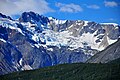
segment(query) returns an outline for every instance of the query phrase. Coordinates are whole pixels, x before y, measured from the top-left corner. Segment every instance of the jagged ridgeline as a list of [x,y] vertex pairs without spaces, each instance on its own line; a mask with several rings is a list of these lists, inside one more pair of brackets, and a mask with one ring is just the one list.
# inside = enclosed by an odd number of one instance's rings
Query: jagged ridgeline
[[115,43],[118,39],[120,35],[120,27],[118,24],[112,23],[103,23],[96,23],[91,21],[77,20],[74,21],[70,20],[61,20],[51,17],[46,17],[33,12],[25,12],[23,13],[22,13],[19,19],[15,20],[8,16],[4,15],[1,12],[0,17],[0,71],[0,75],[10,73],[15,71],[28,70],[36,69],[47,66],[51,66],[59,64],[70,63],[85,62],[90,58],[96,54],[98,52],[105,49],[105,48],[111,44]]

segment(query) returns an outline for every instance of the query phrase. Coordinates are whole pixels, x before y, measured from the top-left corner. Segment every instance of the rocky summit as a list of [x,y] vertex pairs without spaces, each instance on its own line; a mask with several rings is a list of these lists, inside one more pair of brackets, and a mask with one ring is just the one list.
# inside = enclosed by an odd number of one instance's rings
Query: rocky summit
[[85,62],[94,55],[98,52],[103,50],[110,45],[114,43],[119,39],[120,35],[120,27],[118,24],[112,23],[96,23],[91,21],[77,20],[61,20],[51,17],[46,17],[33,12],[23,12],[19,19],[15,20],[8,16],[4,15],[0,12],[0,71],[0,75],[10,73],[15,71],[28,70],[35,69],[47,66],[52,66],[58,64],[68,63]]

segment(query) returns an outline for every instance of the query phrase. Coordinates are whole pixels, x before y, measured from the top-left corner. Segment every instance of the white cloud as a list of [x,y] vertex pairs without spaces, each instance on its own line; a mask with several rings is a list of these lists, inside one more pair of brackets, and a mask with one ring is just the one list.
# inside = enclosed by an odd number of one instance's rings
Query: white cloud
[[107,20],[112,21],[118,21],[118,20],[114,18],[110,18]]
[[22,12],[29,11],[33,11],[37,13],[42,14],[49,12],[53,12],[54,10],[49,7],[47,2],[44,0],[0,0],[0,12],[5,14],[8,15],[12,15],[21,14]]
[[119,5],[115,2],[113,1],[105,1],[104,3],[106,7],[115,7]]
[[113,18],[109,18],[110,22],[111,21],[115,20]]
[[59,7],[59,8],[61,12],[69,12],[71,13],[76,12],[80,12],[84,10],[79,6],[79,5],[71,3],[72,4],[66,4],[60,3],[56,3],[56,6]]
[[97,5],[88,5],[87,8],[95,9],[99,9],[100,7]]

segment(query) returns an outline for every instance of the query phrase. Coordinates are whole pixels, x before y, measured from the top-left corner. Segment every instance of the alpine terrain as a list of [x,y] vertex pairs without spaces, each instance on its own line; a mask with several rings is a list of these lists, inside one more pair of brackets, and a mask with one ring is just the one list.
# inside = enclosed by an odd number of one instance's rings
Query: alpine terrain
[[118,41],[113,44],[109,46],[105,49],[104,50],[99,52],[100,53],[95,54],[94,56],[87,60],[89,61],[86,62],[93,63],[107,63],[113,60],[120,58],[120,38]]
[[[110,54],[113,50],[117,56],[117,52],[119,52],[119,47],[116,47],[116,49],[113,49],[114,45],[113,47],[107,47],[110,45],[116,42],[120,37],[120,27],[118,24],[112,23],[98,23],[90,21],[78,20],[61,20],[51,17],[46,17],[33,12],[24,12],[19,19],[15,20],[10,17],[0,13],[0,75],[1,75],[17,71],[26,70],[31,70],[36,69],[47,66],[52,66],[57,64],[70,63],[85,62],[93,56],[96,55],[101,61],[97,60],[97,58],[95,62],[108,62],[109,58],[115,57],[113,59],[117,58],[108,53],[110,50]],[[105,54],[109,54],[109,56],[106,56],[103,53],[105,48],[106,51],[107,50]],[[101,60],[101,59],[105,57],[107,57],[106,60]],[[120,43],[120,39],[116,44],[118,43],[118,46]],[[98,57],[97,55],[102,55]],[[101,52],[100,54],[97,52]],[[92,62],[92,60],[89,61]]]

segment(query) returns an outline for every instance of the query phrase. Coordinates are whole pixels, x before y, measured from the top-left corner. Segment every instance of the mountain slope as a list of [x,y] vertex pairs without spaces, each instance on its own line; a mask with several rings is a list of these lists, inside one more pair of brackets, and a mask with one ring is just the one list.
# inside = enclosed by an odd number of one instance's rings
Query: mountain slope
[[0,80],[120,80],[120,64],[115,62],[116,63],[102,64],[98,64],[84,63],[80,63],[68,64],[64,64],[50,67],[42,68],[40,69],[27,71],[17,72],[14,73],[1,76],[0,75]]
[[35,69],[47,66],[51,66],[59,64],[68,63],[84,62],[94,55],[98,52],[104,49],[111,44],[117,41],[120,35],[120,29],[119,25],[115,24],[101,24],[89,21],[77,20],[74,21],[70,20],[60,20],[50,17],[49,18],[39,14],[32,12],[24,12],[18,20],[14,20],[2,14],[0,14],[0,65],[0,71],[1,69],[0,75],[16,71],[27,70]]
[[110,63],[117,63],[115,64],[120,63],[120,58],[117,58],[117,59],[107,62]]
[[114,60],[118,58],[120,58],[120,38],[118,41],[111,45],[107,47],[107,48],[100,52],[95,55],[88,60],[87,62],[92,63],[106,63],[112,60]]

